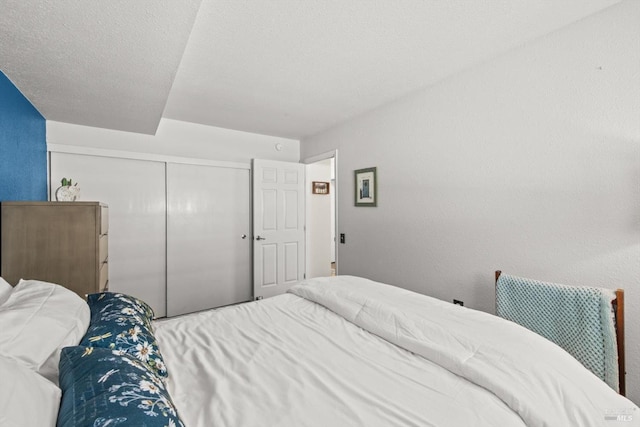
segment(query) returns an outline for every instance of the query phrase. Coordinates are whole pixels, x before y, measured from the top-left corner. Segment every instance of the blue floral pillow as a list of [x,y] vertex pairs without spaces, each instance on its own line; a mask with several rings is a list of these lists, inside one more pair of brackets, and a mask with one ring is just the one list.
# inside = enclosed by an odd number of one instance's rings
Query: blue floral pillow
[[122,318],[123,321],[130,320],[146,323],[151,329],[151,323],[155,315],[152,308],[143,301],[134,297],[120,293],[106,292],[91,294],[87,296],[87,301],[91,311],[91,320],[95,321],[103,319],[108,316],[111,319]]
[[135,426],[140,427],[185,427],[180,419],[162,380],[153,373],[146,364],[127,354],[121,354],[109,349],[76,346],[64,348],[61,353],[60,362],[60,386],[63,392],[57,423],[57,427]]
[[109,292],[88,295],[88,301],[91,311],[91,322],[87,331],[79,345],[89,347],[109,348],[119,354],[128,354],[145,363],[160,377],[167,377],[168,373],[153,332],[152,320],[154,314],[152,309],[144,302],[128,295]]

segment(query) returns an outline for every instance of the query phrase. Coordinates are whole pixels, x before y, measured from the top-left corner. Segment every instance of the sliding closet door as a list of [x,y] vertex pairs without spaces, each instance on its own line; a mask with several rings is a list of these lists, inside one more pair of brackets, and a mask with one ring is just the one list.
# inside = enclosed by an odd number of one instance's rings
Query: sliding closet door
[[133,295],[146,301],[154,310],[157,317],[165,316],[166,301],[165,212],[165,164],[161,162],[52,152],[50,173],[52,197],[62,178],[70,178],[81,187],[80,200],[87,201],[99,201],[109,204],[109,245],[108,252],[109,274],[109,290]]
[[170,316],[252,300],[250,215],[250,170],[210,166],[167,163],[167,314]]

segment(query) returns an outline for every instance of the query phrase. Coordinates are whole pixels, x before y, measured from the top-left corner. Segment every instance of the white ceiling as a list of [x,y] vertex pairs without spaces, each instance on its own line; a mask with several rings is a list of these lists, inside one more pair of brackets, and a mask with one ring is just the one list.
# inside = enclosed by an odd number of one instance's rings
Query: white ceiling
[[197,13],[201,0],[92,0],[0,0],[0,68],[35,106],[46,119],[71,123],[152,134],[156,131]]
[[88,1],[84,0],[0,0],[0,68],[24,93],[48,120],[153,134],[162,117],[295,139],[316,133],[460,71],[615,4],[621,0],[189,0]]

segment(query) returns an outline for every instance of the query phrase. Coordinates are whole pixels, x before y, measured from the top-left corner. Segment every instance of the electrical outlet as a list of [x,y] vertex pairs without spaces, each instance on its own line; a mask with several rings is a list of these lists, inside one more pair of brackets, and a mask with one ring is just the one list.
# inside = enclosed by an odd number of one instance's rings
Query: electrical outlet
[[464,306],[464,302],[460,300],[454,299],[453,302],[453,304],[460,305],[460,306]]

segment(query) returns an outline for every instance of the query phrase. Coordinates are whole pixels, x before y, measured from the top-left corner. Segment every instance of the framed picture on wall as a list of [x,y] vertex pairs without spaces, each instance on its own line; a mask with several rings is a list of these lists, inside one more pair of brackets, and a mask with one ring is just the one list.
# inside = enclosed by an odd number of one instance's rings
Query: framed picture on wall
[[330,190],[330,183],[328,182],[324,182],[312,181],[312,194],[322,194],[324,195],[329,194]]
[[376,171],[376,167],[355,170],[355,206],[366,207],[373,207],[377,206],[377,192]]

